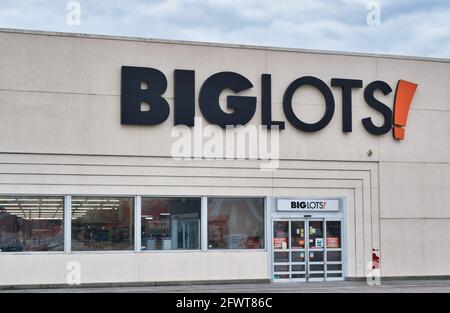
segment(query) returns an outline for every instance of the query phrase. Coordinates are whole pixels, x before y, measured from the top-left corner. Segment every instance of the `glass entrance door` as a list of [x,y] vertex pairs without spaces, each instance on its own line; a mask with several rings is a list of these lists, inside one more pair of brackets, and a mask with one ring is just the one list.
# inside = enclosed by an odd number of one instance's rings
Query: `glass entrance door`
[[326,281],[337,280],[343,280],[343,248],[342,225],[341,220],[335,220],[329,219],[325,221],[326,233],[325,245],[326,257]]
[[342,236],[341,221],[339,220],[309,218],[303,219],[277,220],[273,221],[273,277],[274,281],[310,281],[343,280],[342,250]]
[[274,279],[282,281],[283,280],[291,280],[290,265],[290,241],[289,237],[290,229],[290,221],[273,221],[273,275]]
[[296,280],[305,281],[307,277],[306,259],[307,249],[305,227],[306,222],[303,220],[290,220],[290,236],[291,242],[290,252],[291,280]]
[[322,219],[306,220],[308,227],[307,226],[308,234],[308,245],[307,254],[308,276],[308,281],[325,281],[325,262],[324,257],[325,253],[324,244],[324,220]]

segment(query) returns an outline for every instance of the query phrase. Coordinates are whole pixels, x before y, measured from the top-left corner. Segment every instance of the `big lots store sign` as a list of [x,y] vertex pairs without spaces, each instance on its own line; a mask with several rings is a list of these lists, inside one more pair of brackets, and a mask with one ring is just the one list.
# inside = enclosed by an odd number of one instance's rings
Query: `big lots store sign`
[[[393,109],[375,97],[375,92],[379,91],[386,96],[394,90],[386,82],[379,80],[370,82],[364,85],[361,79],[332,78],[330,82],[331,87],[341,88],[342,97],[342,131],[347,133],[352,131],[352,90],[364,87],[364,97],[366,104],[383,116],[384,121],[382,125],[377,125],[373,122],[371,117],[366,117],[361,120],[365,130],[374,135],[386,134],[392,130],[394,138],[398,140],[404,139],[407,117],[417,84],[403,80],[399,80],[396,87]],[[167,78],[161,71],[151,68],[122,66],[121,113],[121,123],[127,125],[157,125],[167,120],[170,112],[169,104],[164,97],[167,86]],[[257,97],[236,95],[240,92],[250,89],[254,86],[252,82],[239,73],[226,71],[213,74],[202,84],[199,95],[199,106],[203,116],[210,123],[221,127],[243,125],[249,122],[256,113]],[[293,126],[301,131],[310,132],[319,131],[328,125],[334,115],[335,107],[335,101],[330,86],[320,79],[312,76],[302,76],[291,82],[286,88],[283,98],[283,108],[286,119]],[[195,71],[175,69],[174,74],[174,125],[194,126],[195,106]],[[310,86],[317,89],[324,97],[325,113],[316,123],[307,123],[303,121],[294,113],[292,102],[294,93],[303,86]],[[271,74],[262,74],[260,82],[261,86],[260,102],[261,106],[261,124],[270,128],[275,126],[279,129],[285,129],[285,121],[272,121],[271,84]],[[219,102],[219,97],[223,90],[230,90],[237,94],[227,96],[227,106],[232,113],[222,111]],[[146,103],[149,109],[142,110],[142,103]]]

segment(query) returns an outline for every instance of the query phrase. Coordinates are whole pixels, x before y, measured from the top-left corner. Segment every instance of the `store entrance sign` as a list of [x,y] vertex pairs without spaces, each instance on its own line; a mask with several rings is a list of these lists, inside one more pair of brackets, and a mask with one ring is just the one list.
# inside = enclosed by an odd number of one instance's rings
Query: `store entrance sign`
[[277,199],[277,211],[287,211],[306,212],[329,211],[339,211],[339,200],[335,199]]
[[[342,113],[342,129],[344,133],[352,132],[352,92],[356,89],[364,88],[363,96],[366,104],[383,117],[383,123],[374,123],[372,116],[364,117],[361,122],[366,131],[374,135],[381,135],[392,131],[394,138],[399,140],[404,139],[407,116],[416,89],[418,85],[401,79],[397,83],[394,104],[394,111],[385,103],[381,101],[379,93],[386,95],[390,94],[393,90],[389,84],[380,80],[369,82],[364,86],[361,79],[332,78],[329,85],[319,78],[311,76],[303,76],[294,80],[286,87],[283,97],[283,110],[287,121],[294,127],[305,132],[316,132],[326,127],[333,117],[335,110],[335,101],[331,87],[337,88],[341,91]],[[259,97],[237,94],[254,88],[253,83],[244,76],[235,72],[225,71],[213,74],[203,82],[198,97],[198,104],[203,117],[211,124],[223,127],[245,125],[255,116],[258,99],[261,104],[261,125],[271,128],[285,129],[285,121],[273,121],[272,113],[271,74],[261,74],[261,93]],[[153,68],[122,66],[121,91],[121,123],[125,125],[157,125],[166,121],[170,113],[170,108],[165,95],[167,88],[167,77],[160,71]],[[195,70],[174,70],[173,92],[174,125],[194,126],[196,100],[195,85]],[[304,121],[294,112],[293,103],[293,97],[297,90],[306,86],[314,88],[320,92],[324,99],[325,111],[322,117],[314,123],[308,123]],[[227,107],[231,112],[223,111],[218,99],[224,90],[230,90],[235,94],[227,96]]]

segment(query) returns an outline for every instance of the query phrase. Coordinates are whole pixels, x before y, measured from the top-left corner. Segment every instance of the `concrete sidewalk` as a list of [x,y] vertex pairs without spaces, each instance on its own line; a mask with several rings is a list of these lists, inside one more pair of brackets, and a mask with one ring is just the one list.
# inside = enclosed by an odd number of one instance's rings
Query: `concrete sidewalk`
[[370,286],[365,282],[360,281],[354,282],[337,282],[285,283],[251,284],[227,284],[205,285],[165,286],[125,287],[91,288],[73,288],[39,289],[7,290],[0,291],[0,293],[12,293],[17,292],[30,293],[28,292],[43,293],[53,292],[62,293],[168,293],[246,293],[250,292],[259,293],[316,293],[314,292],[327,293],[333,292],[342,293],[396,293],[400,292],[407,293],[450,293],[450,280],[399,280],[397,281],[382,281],[380,286]]

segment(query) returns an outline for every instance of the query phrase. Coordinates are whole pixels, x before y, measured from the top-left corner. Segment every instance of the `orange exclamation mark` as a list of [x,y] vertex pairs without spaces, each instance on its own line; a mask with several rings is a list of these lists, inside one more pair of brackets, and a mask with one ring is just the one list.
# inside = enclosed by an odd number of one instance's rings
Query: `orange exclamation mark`
[[397,86],[394,105],[394,121],[393,134],[395,139],[399,140],[403,140],[405,135],[405,131],[404,127],[406,126],[407,118],[409,111],[410,106],[415,92],[418,85],[404,80],[399,80]]

